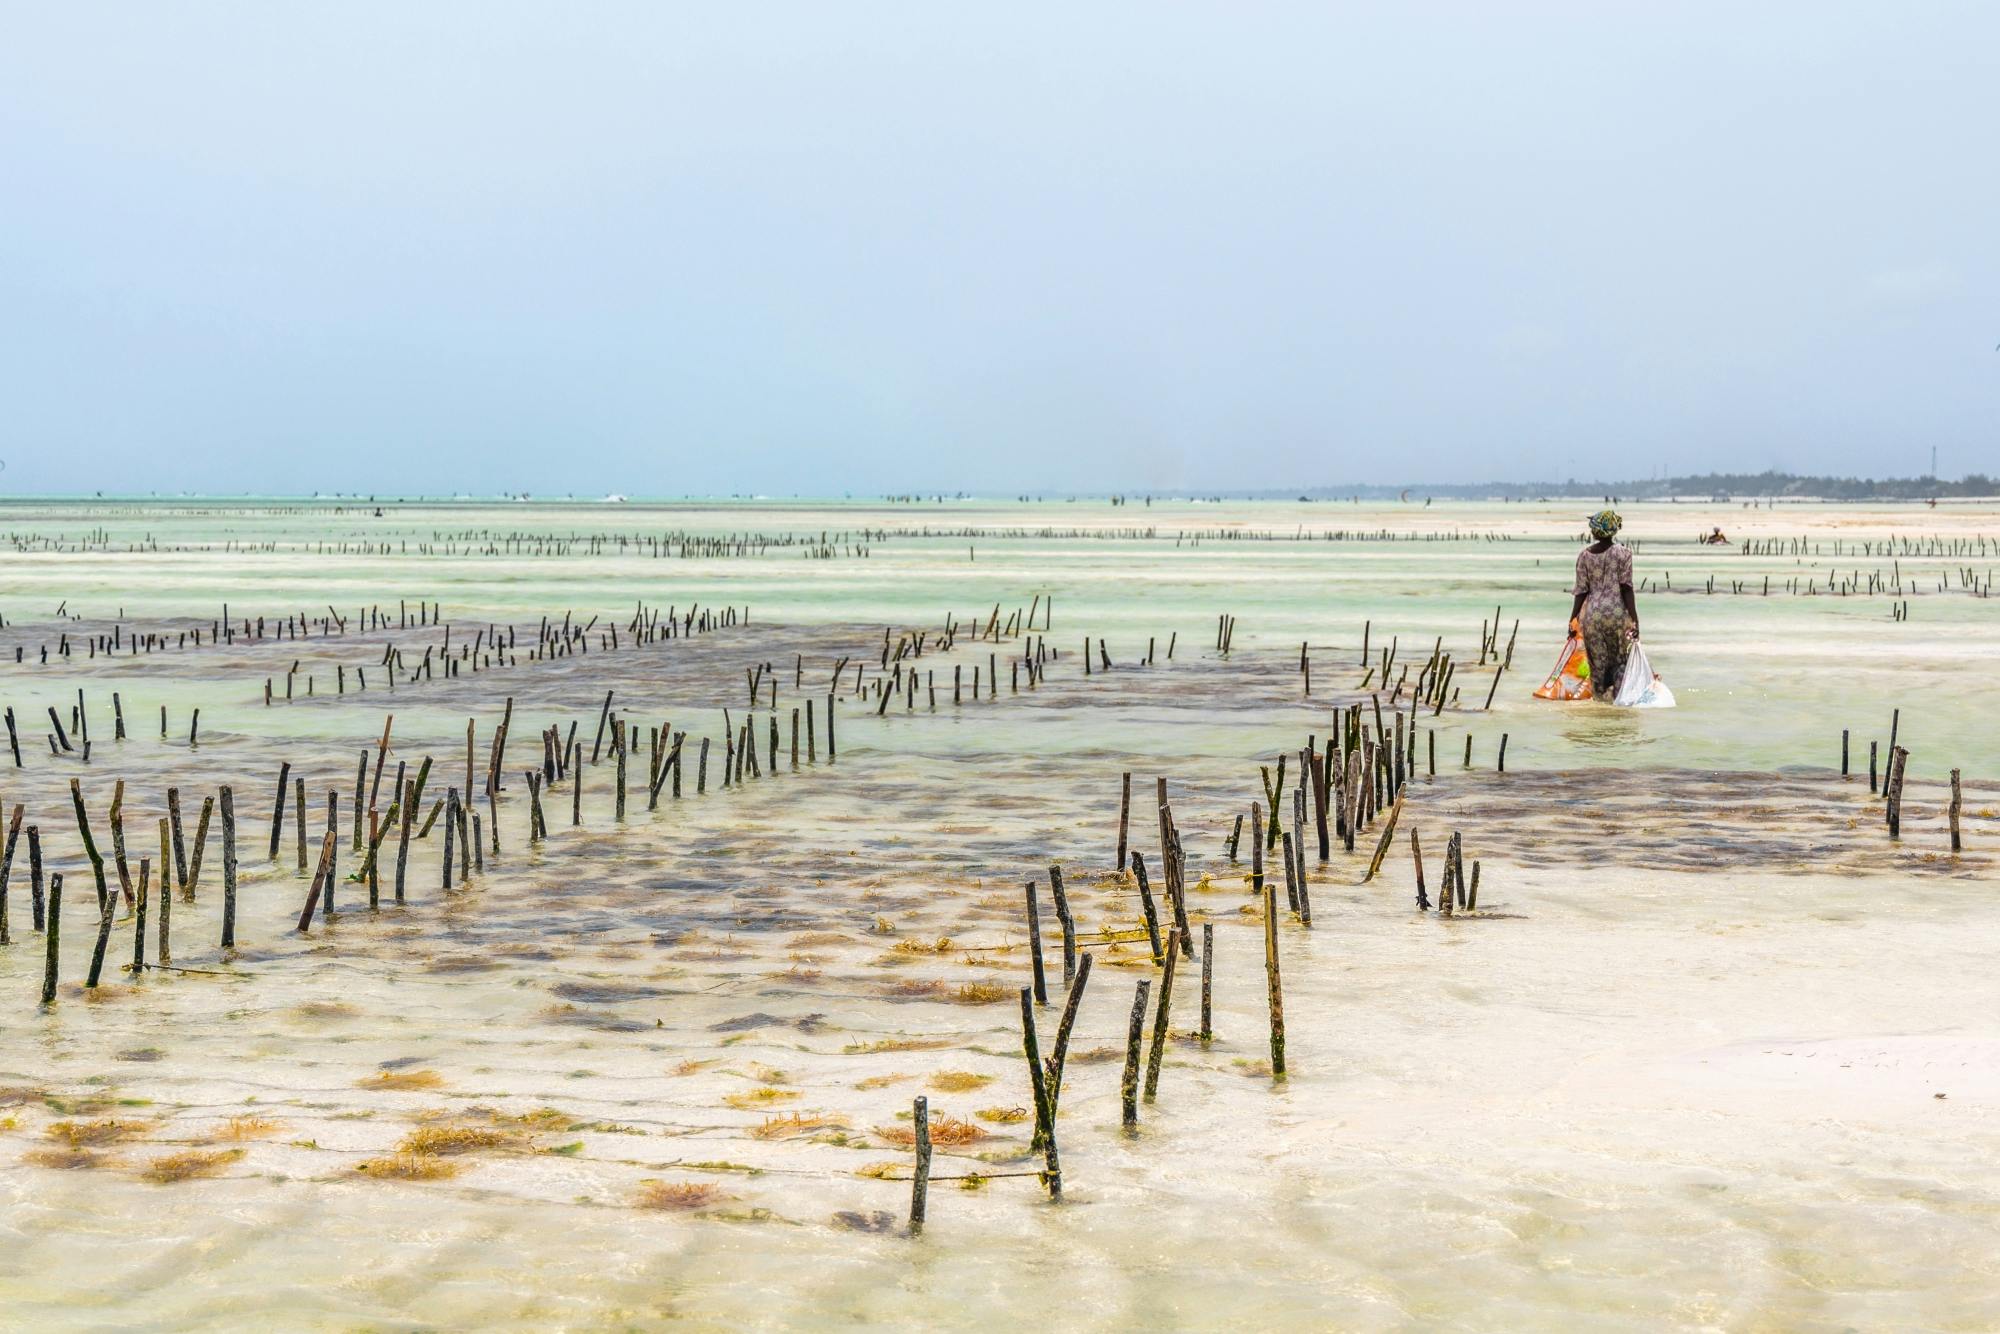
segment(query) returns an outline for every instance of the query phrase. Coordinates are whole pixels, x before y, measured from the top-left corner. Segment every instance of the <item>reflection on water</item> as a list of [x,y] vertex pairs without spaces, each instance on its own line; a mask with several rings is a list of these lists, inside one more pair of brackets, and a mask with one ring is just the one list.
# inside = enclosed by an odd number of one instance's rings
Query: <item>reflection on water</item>
[[1561,702],[1542,701],[1559,716],[1559,735],[1568,745],[1583,751],[1635,751],[1650,744],[1655,738],[1649,734],[1647,724],[1655,711],[1645,712],[1622,708],[1593,701]]

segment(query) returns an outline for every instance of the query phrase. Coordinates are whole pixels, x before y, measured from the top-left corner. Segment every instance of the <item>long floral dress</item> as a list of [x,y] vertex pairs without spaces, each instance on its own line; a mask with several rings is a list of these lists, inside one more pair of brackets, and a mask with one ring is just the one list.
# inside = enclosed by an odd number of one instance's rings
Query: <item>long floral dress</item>
[[1583,644],[1589,660],[1592,696],[1605,701],[1617,691],[1629,650],[1629,621],[1619,589],[1632,581],[1632,556],[1629,549],[1615,543],[1599,553],[1587,547],[1579,553],[1576,564],[1576,590],[1584,593],[1585,599],[1579,615]]

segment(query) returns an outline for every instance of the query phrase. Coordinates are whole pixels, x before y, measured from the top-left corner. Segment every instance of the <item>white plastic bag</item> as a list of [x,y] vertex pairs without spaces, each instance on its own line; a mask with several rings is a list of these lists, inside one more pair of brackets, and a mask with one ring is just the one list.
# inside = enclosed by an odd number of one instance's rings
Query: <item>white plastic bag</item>
[[1641,645],[1635,641],[1632,645],[1621,680],[1612,700],[1616,706],[1639,708],[1674,708],[1676,703],[1673,692],[1652,669]]

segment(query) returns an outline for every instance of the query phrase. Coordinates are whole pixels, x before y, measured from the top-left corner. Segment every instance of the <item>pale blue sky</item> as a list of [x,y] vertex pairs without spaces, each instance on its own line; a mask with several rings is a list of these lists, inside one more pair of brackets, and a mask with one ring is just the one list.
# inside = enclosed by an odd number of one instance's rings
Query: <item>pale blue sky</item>
[[5,4],[0,34],[0,490],[437,490],[660,493],[1285,487],[1355,481],[1632,476],[1715,468],[1915,474],[1935,443],[1947,477],[2000,462],[2000,4],[1006,4]]

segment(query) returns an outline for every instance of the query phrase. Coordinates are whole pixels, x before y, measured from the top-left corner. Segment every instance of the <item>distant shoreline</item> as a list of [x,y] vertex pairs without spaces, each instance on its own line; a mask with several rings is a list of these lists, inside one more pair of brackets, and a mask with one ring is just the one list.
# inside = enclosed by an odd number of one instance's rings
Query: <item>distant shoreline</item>
[[2000,481],[1978,473],[1951,482],[1930,477],[1867,479],[1766,473],[1760,474],[1711,474],[1644,481],[1468,482],[1327,485],[1230,491],[1158,490],[1088,491],[1027,490],[1004,494],[929,492],[897,495],[717,494],[704,495],[452,494],[315,493],[310,495],[247,493],[114,494],[54,493],[0,496],[0,508],[23,505],[271,505],[360,509],[379,506],[590,506],[646,508],[664,506],[945,506],[955,504],[1059,504],[1092,502],[1143,507],[1152,502],[1211,504],[1251,502],[1310,503],[1489,501],[1526,504],[1581,500],[1607,503],[1738,504],[1760,501],[1796,504],[1906,503],[1917,504],[2000,500]]

